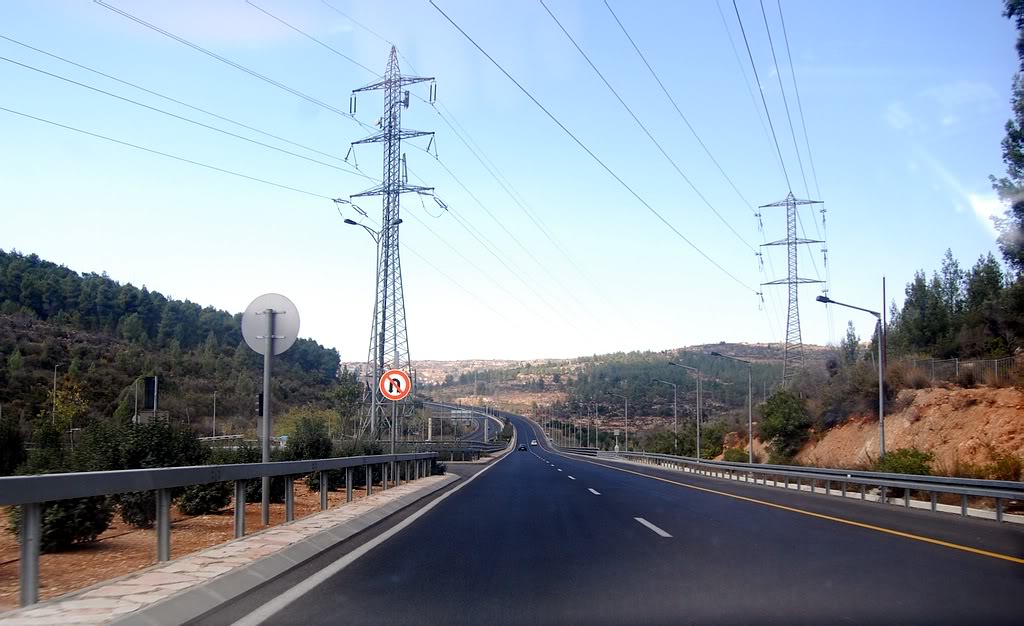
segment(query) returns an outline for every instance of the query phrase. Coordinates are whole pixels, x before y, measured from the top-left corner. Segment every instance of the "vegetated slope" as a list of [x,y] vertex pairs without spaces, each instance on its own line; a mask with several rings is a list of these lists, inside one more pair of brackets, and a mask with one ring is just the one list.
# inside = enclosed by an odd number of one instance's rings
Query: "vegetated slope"
[[[938,474],[958,473],[959,466],[988,464],[1001,453],[1024,457],[1024,390],[1013,387],[1000,388],[980,387],[972,389],[942,387],[927,389],[906,389],[900,392],[892,412],[885,417],[886,451],[912,447],[934,454],[933,468]],[[869,465],[879,456],[879,431],[877,418],[873,417],[854,417],[824,432],[807,443],[794,458],[802,464],[840,467],[859,467]]]
[[[5,417],[15,417],[24,422],[50,412],[54,371],[57,366],[59,403],[64,399],[60,392],[72,390],[69,410],[78,421],[107,416],[130,417],[134,412],[134,383],[139,376],[159,375],[159,405],[176,421],[208,420],[213,411],[213,392],[217,392],[218,432],[232,426],[252,428],[257,411],[257,395],[261,390],[262,359],[241,341],[240,315],[170,298],[157,292],[117,282],[103,274],[79,273],[31,255],[0,251],[0,399]],[[282,409],[322,399],[338,384],[339,354],[308,339],[299,339],[275,366],[274,397]]]
[[[742,409],[747,403],[747,365],[712,355],[711,351],[751,361],[755,403],[780,383],[783,348],[778,345],[723,342],[662,351],[633,351],[558,360],[542,360],[523,362],[510,366],[473,370],[460,369],[457,361],[442,383],[423,385],[424,392],[450,401],[493,404],[509,410],[532,414],[539,410],[558,418],[579,415],[581,406],[597,402],[599,414],[611,417],[623,413],[623,401],[611,394],[620,394],[629,397],[631,422],[635,417],[637,427],[655,427],[671,420],[673,405],[672,387],[654,381],[658,379],[676,383],[681,419],[694,407],[696,399],[695,377],[683,369],[668,364],[674,362],[699,369],[703,380],[705,415],[711,417]],[[824,347],[804,346],[807,362],[821,366],[827,354]]]

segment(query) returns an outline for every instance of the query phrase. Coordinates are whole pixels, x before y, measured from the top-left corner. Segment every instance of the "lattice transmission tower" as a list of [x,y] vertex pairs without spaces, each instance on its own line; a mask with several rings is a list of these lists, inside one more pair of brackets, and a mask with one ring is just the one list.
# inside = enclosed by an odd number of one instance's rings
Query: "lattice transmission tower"
[[[368,355],[367,390],[369,410],[361,430],[376,439],[382,432],[381,423],[392,429],[391,412],[383,410],[385,403],[376,383],[383,373],[391,368],[408,368],[410,362],[399,247],[400,207],[401,194],[409,192],[432,195],[433,188],[408,184],[405,156],[401,151],[401,140],[434,134],[430,132],[401,129],[401,110],[410,106],[410,92],[401,88],[410,84],[435,81],[432,77],[404,76],[400,74],[396,48],[392,46],[386,71],[382,79],[353,91],[350,113],[355,113],[355,93],[383,90],[383,115],[378,123],[381,131],[351,144],[383,143],[383,165],[382,184],[351,197],[382,196],[382,216],[380,229],[377,233],[377,267],[374,311]],[[434,98],[435,89],[432,83],[430,90],[431,102]]]
[[821,204],[821,201],[796,199],[790,191],[784,200],[764,205],[761,208],[786,206],[787,238],[762,244],[762,246],[786,246],[787,250],[788,270],[786,278],[762,283],[764,285],[788,285],[788,311],[784,354],[783,383],[784,388],[796,373],[797,368],[803,364],[803,356],[798,297],[799,284],[820,283],[824,281],[798,277],[798,245],[822,243],[822,241],[797,237],[798,206],[812,204]]

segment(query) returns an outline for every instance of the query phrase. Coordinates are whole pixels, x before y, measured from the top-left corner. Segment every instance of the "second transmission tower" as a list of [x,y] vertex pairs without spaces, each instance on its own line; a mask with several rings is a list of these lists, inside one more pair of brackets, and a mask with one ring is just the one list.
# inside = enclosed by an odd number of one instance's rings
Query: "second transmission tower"
[[820,283],[824,281],[798,277],[798,246],[804,244],[821,243],[821,241],[801,238],[797,235],[798,206],[812,204],[820,204],[821,201],[796,199],[791,191],[784,200],[764,205],[761,208],[786,206],[787,234],[785,239],[769,242],[762,246],[786,246],[787,250],[788,270],[786,278],[763,283],[763,285],[788,285],[788,306],[786,335],[784,352],[783,387],[795,376],[798,367],[803,364],[803,356],[798,297],[798,288],[800,284]]
[[[382,217],[378,237],[376,293],[368,359],[367,386],[370,403],[369,412],[361,430],[376,439],[381,433],[380,422],[387,423],[392,430],[397,425],[390,423],[390,416],[383,408],[383,398],[376,383],[384,372],[391,368],[408,368],[410,364],[399,246],[400,198],[402,193],[410,192],[432,194],[432,188],[408,184],[404,155],[401,151],[401,140],[434,134],[430,132],[401,129],[401,110],[409,106],[410,93],[403,86],[421,82],[434,81],[432,77],[404,76],[400,74],[396,48],[392,46],[386,72],[382,79],[353,91],[353,95],[360,92],[382,90],[384,97],[383,115],[379,122],[380,131],[352,144],[383,143],[383,175],[381,184],[351,197],[382,196]],[[353,99],[352,114],[356,107]],[[434,92],[431,85],[431,101]]]

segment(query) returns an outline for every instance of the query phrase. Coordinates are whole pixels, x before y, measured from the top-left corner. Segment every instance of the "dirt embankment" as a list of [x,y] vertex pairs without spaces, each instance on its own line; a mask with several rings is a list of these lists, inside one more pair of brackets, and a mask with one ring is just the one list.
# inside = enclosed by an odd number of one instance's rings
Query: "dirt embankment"
[[[889,409],[892,413],[885,417],[886,450],[913,447],[935,454],[933,469],[939,473],[959,463],[980,464],[990,462],[993,451],[1024,456],[1024,390],[1016,388],[971,388],[903,390]],[[795,460],[803,464],[838,467],[856,467],[869,465],[879,454],[879,422],[873,417],[851,417],[848,421],[815,437],[800,450]]]

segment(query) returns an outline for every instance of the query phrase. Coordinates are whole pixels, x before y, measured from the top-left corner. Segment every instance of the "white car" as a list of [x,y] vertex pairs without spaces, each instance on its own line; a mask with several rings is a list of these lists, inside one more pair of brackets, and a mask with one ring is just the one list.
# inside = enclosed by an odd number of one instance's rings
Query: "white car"
[[537,446],[538,444],[537,440],[532,440],[530,445],[533,446]]

